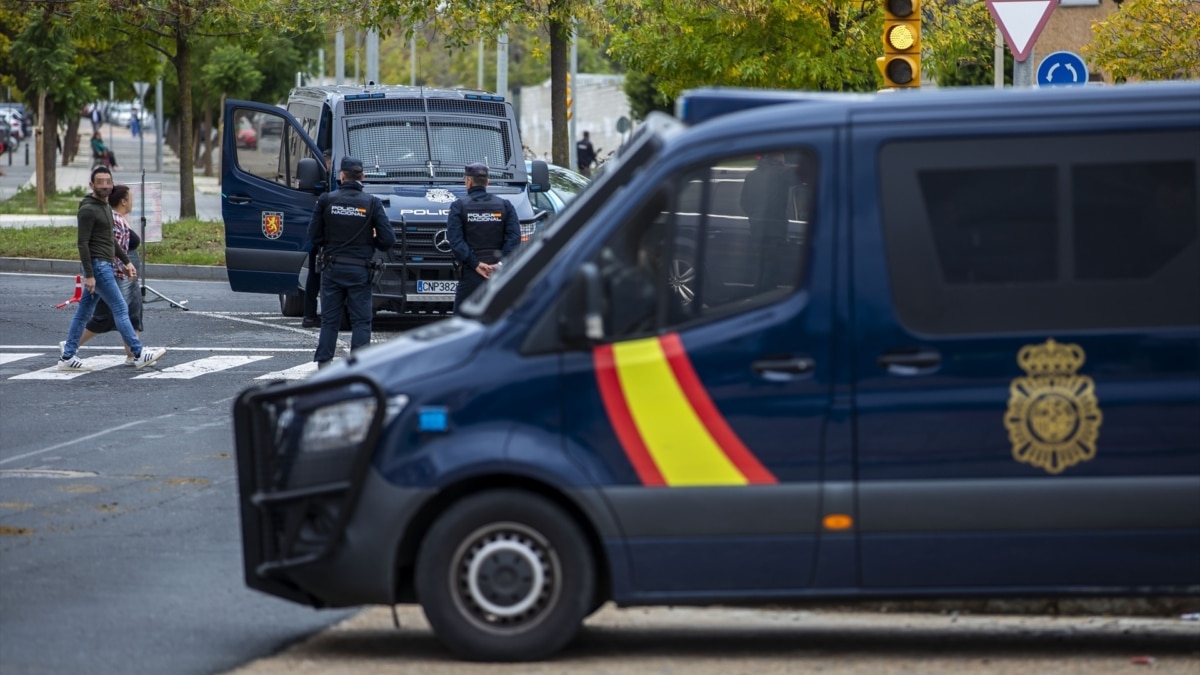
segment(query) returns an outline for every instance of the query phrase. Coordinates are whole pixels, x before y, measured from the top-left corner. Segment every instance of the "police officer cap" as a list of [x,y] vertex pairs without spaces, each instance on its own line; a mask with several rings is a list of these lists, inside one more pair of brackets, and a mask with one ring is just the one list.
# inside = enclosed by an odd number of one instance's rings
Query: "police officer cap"
[[480,163],[473,163],[465,166],[465,175],[468,176],[487,178],[489,174],[487,165]]
[[354,157],[346,156],[341,159],[340,170],[346,172],[363,172],[363,164],[361,160]]

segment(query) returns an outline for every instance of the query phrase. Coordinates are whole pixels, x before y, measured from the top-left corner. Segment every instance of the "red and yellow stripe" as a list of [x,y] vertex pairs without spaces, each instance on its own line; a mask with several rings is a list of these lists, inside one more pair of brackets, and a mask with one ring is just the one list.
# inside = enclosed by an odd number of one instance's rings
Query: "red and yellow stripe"
[[594,362],[599,387],[610,422],[623,448],[643,483],[649,486],[699,486],[772,484],[778,481],[742,442],[715,406],[697,375],[677,333],[664,336],[602,346],[594,350]]

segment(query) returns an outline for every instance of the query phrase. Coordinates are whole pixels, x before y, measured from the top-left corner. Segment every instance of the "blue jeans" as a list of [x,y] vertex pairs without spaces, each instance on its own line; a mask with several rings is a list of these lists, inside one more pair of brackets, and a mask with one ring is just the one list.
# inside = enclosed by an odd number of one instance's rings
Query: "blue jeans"
[[111,310],[116,327],[125,343],[136,358],[141,355],[142,346],[130,321],[127,304],[114,276],[112,262],[108,260],[93,259],[92,264],[95,281],[95,292],[88,292],[85,288],[70,326],[63,354],[64,359],[74,356],[87,323],[91,318],[99,299],[103,298]]
[[372,291],[370,283],[370,270],[360,265],[335,264],[321,272],[321,328],[314,360],[319,363],[332,360],[335,354],[337,338],[344,306],[348,311],[352,330],[351,343],[352,351],[370,344],[372,313]]

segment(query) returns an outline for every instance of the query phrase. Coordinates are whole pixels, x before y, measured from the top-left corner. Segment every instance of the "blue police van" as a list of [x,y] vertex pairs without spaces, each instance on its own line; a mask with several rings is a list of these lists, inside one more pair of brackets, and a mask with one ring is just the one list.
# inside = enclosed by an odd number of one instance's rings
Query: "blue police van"
[[453,317],[360,352],[304,382],[251,388],[233,404],[246,581],[253,589],[317,608],[419,602],[440,640],[464,659],[539,660],[566,645],[586,616],[608,600],[621,606],[833,599],[1197,595],[1200,587],[1200,82],[1050,90],[929,91],[784,103],[718,116],[691,128],[668,116],[654,115],[565,210]]
[[527,170],[513,106],[501,96],[481,91],[374,85],[296,87],[284,107],[237,100],[226,101],[223,140],[222,201],[228,278],[233,291],[278,294],[283,316],[301,316],[308,257],[307,225],[319,194],[336,188],[337,168],[342,156],[354,156],[364,161],[364,191],[381,200],[398,236],[393,250],[375,256],[383,271],[373,288],[373,308],[416,317],[439,318],[452,314],[458,274],[446,235],[446,219],[451,203],[466,192],[463,182],[465,164],[480,162],[490,166],[490,191],[513,203],[526,239],[546,220],[547,214],[531,207],[530,193],[551,189],[546,163],[537,160]]

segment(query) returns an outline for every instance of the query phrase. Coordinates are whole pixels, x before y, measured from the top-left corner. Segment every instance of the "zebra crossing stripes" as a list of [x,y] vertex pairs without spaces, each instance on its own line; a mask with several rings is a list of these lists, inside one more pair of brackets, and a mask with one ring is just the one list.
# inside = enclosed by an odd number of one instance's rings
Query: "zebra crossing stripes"
[[202,375],[230,369],[250,363],[271,358],[271,355],[218,355],[204,358],[167,367],[161,370],[137,376],[132,379],[193,379]]
[[277,379],[294,380],[304,379],[317,371],[318,367],[317,363],[312,361],[284,370],[271,372],[255,378],[257,380],[273,380]]
[[[0,351],[0,365],[11,373],[14,368],[28,367],[34,369],[5,378],[10,380],[67,381],[117,368],[114,372],[128,376],[132,379],[165,380],[190,380],[203,376],[229,371],[280,356],[284,362],[297,358],[291,352],[311,353],[310,350],[282,349],[283,354],[221,354],[186,360],[181,363],[172,363],[172,359],[186,358],[187,351],[205,351],[197,348],[184,348],[177,350],[169,349],[166,358],[151,368],[140,370],[125,366],[126,355],[122,352],[84,357],[80,354],[81,359],[90,370],[73,372],[59,371],[57,367],[58,354],[54,352],[38,352],[26,351],[6,353]],[[297,365],[255,376],[254,380],[303,380],[317,371],[317,365],[310,360]],[[48,361],[54,364],[48,367],[36,368]],[[215,352],[226,348],[214,348]]]
[[126,358],[123,353],[118,355],[101,355],[81,359],[91,371],[67,372],[57,370],[57,357],[54,365],[48,368],[26,373],[9,378],[11,380],[70,380],[95,372],[105,370],[119,366],[123,366]]

